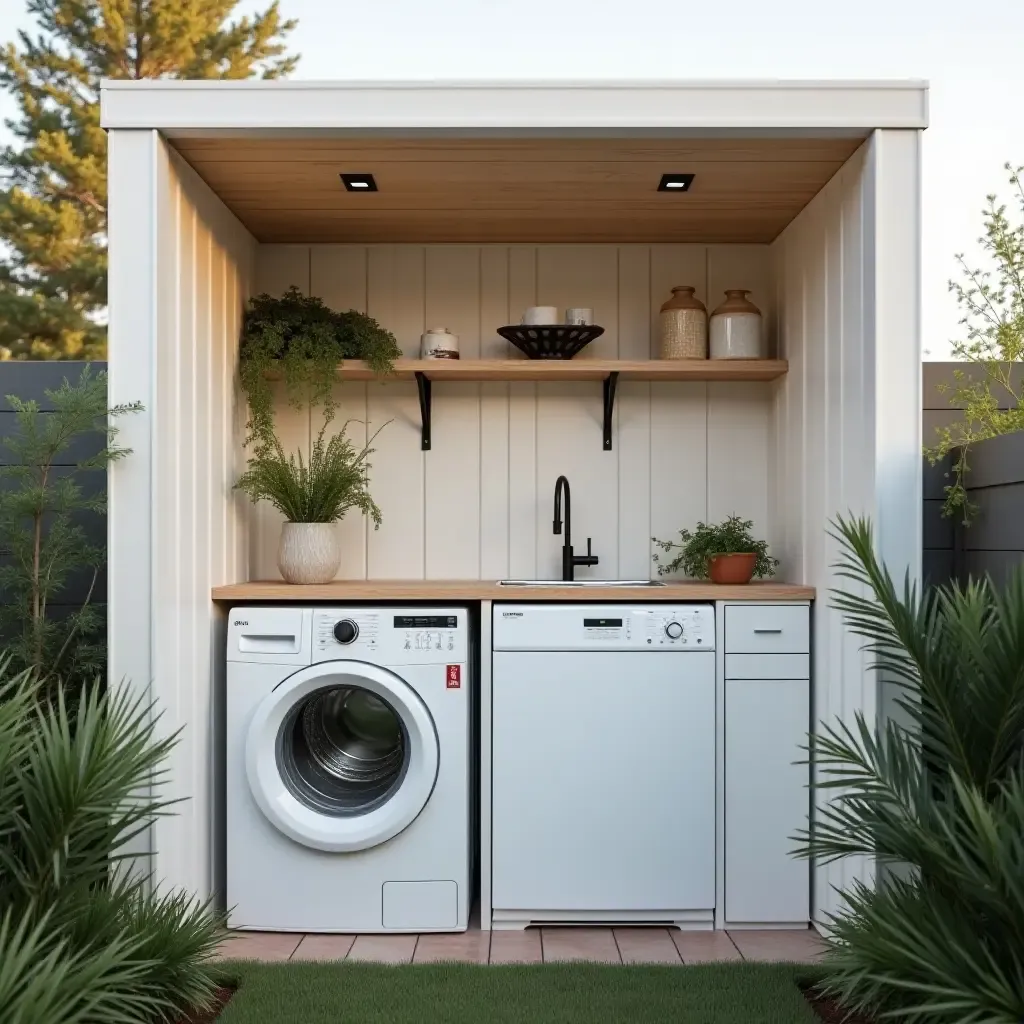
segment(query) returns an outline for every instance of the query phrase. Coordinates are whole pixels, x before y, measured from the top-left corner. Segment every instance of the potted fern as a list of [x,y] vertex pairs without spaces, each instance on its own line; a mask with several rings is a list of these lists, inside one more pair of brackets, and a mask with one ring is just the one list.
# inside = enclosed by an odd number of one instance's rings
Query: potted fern
[[[746,584],[754,577],[771,577],[779,564],[778,560],[769,555],[767,542],[752,537],[753,522],[732,515],[720,524],[706,524],[700,521],[694,530],[681,529],[679,542],[651,539],[666,554],[676,549],[678,553],[669,561],[658,565],[658,575],[666,575],[683,570],[687,576],[698,579],[708,579],[717,584]],[[653,554],[653,561],[659,563],[659,554]]]
[[301,452],[287,454],[274,434],[253,450],[244,473],[235,485],[253,501],[267,500],[285,516],[278,553],[278,566],[284,581],[294,584],[313,584],[330,582],[337,572],[342,557],[335,524],[354,507],[371,518],[376,530],[381,524],[381,512],[368,491],[368,456],[374,451],[370,446],[379,429],[361,450],[346,437],[347,423],[328,440],[325,436],[329,424],[325,421],[314,443],[307,462]]

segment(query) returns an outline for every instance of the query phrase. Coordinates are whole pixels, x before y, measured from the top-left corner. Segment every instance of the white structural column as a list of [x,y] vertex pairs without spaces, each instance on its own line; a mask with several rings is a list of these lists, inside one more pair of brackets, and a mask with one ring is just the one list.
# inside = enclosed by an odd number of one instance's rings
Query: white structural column
[[[132,456],[111,466],[108,479],[108,679],[112,690],[126,685],[144,696],[150,696],[152,674],[151,593],[152,569],[152,446],[155,419],[154,396],[156,322],[157,168],[160,139],[156,130],[119,130],[109,132],[108,214],[109,274],[108,398],[111,405],[141,401],[145,411],[121,418],[119,442],[132,449]],[[140,854],[151,852],[150,835],[140,835],[134,843]]]
[[875,312],[874,365],[875,418],[874,423],[876,514],[879,553],[895,577],[901,578],[908,569],[913,580],[919,579],[922,542],[921,507],[921,264],[920,260],[921,214],[920,207],[921,133],[916,131],[876,130],[870,142],[873,187],[870,199],[874,208],[873,284]]
[[[813,614],[813,724],[853,723],[858,713],[872,722],[891,705],[890,695],[870,667],[859,638],[851,635],[828,597],[832,588],[851,586],[833,573],[840,548],[827,529],[837,514],[870,517],[875,527],[879,553],[896,577],[920,575],[920,426],[919,204],[920,132],[915,129],[877,130],[774,243],[780,355],[789,360],[790,371],[777,387],[770,503],[784,573],[818,588]],[[873,858],[860,857],[815,868],[812,913],[821,924],[842,908],[838,893],[858,879],[870,884],[876,871]]]
[[125,681],[153,701],[161,735],[178,734],[159,797],[178,801],[172,815],[159,818],[146,839],[152,873],[162,886],[179,887],[206,898],[219,887],[216,834],[222,819],[218,734],[223,708],[223,616],[210,600],[210,587],[247,577],[243,502],[231,490],[238,473],[244,415],[235,387],[241,311],[251,286],[255,242],[225,207],[155,131],[114,130],[110,134],[110,401],[142,401],[147,411],[124,419],[124,440],[134,453],[111,470],[109,540],[110,576],[110,681],[115,687]]

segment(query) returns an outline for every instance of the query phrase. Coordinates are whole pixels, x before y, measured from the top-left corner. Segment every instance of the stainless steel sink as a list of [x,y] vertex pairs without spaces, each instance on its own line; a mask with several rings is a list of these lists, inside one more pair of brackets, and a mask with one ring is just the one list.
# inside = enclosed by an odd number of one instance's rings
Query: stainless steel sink
[[498,580],[498,586],[521,587],[578,587],[582,588],[591,587],[661,587],[666,585],[663,581],[643,580],[608,580],[589,579],[568,581],[560,580]]

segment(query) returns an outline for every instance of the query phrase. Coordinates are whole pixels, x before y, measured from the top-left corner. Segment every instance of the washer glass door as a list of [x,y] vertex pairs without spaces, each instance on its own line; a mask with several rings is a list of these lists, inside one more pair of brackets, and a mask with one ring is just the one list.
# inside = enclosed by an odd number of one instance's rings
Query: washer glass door
[[381,844],[403,830],[417,817],[429,799],[436,780],[439,758],[436,731],[428,710],[416,692],[397,675],[381,667],[353,661],[333,661],[304,668],[279,684],[254,713],[246,741],[247,773],[252,794],[266,817],[281,831],[301,844],[326,851],[355,851]]

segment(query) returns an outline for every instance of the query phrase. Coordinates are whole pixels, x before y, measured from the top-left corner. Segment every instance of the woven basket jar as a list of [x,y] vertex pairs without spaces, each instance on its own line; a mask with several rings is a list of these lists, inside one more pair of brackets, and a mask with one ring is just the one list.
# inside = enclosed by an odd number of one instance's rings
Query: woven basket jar
[[660,316],[661,335],[660,354],[661,359],[706,359],[708,355],[707,314],[706,307],[695,295],[695,288],[690,286],[677,286],[672,289],[672,297],[662,305]]

